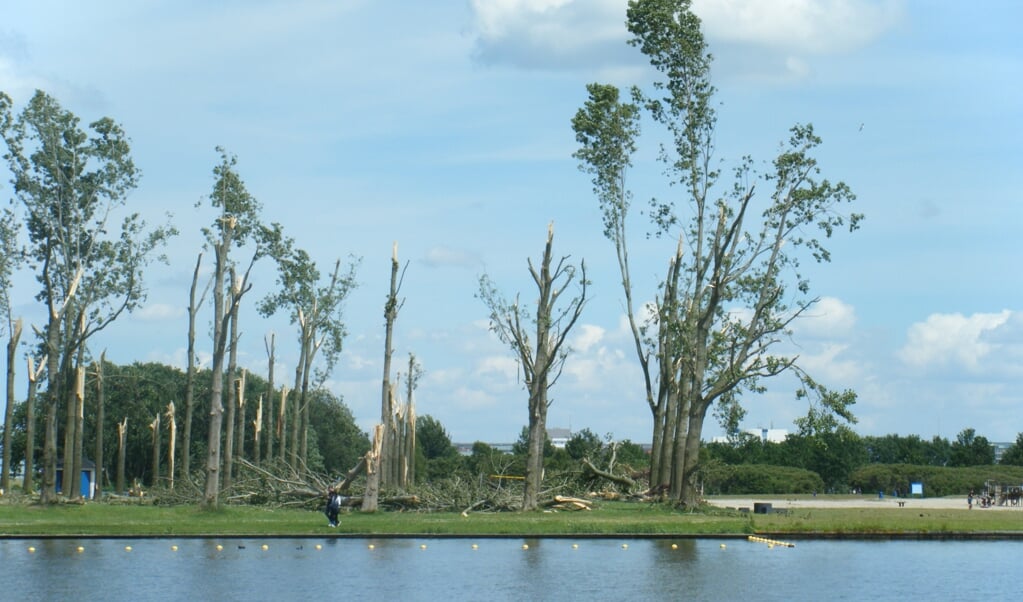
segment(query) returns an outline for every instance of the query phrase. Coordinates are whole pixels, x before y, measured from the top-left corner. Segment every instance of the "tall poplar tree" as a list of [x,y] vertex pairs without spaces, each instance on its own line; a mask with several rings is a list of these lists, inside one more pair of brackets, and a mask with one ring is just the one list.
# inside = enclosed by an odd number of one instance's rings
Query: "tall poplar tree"
[[[821,142],[810,125],[796,125],[768,173],[757,173],[748,157],[735,166],[733,183],[720,191],[721,172],[713,153],[717,120],[710,77],[711,61],[698,19],[687,0],[630,0],[626,19],[632,40],[660,75],[649,94],[633,88],[633,102],[622,102],[614,86],[591,84],[589,99],[573,120],[582,168],[593,175],[594,189],[604,213],[605,235],[615,244],[626,298],[627,311],[645,383],[646,399],[653,416],[652,486],[665,488],[673,501],[687,505],[697,504],[700,438],[707,412],[713,403],[736,404],[742,392],[763,391],[762,379],[793,369],[801,376],[795,356],[774,351],[776,344],[789,336],[791,323],[815,303],[799,269],[800,259],[830,260],[824,241],[843,225],[855,230],[861,216],[841,209],[856,198],[845,184],[824,180],[812,153]],[[668,198],[654,198],[649,206],[650,237],[671,239],[665,275],[652,299],[651,320],[642,322],[633,305],[626,236],[631,195],[625,179],[639,132],[640,106],[669,137],[661,152],[672,187]],[[758,183],[767,194],[755,194]]]
[[122,315],[135,309],[145,298],[143,270],[175,231],[171,226],[149,229],[138,213],[130,213],[117,225],[114,215],[126,206],[128,195],[136,186],[140,175],[131,158],[128,138],[120,126],[108,117],[90,123],[88,132],[79,127],[79,118],[42,91],[37,91],[16,119],[10,118],[11,98],[0,92],[0,133],[7,148],[4,157],[12,174],[14,191],[24,210],[28,242],[27,259],[42,287],[37,298],[47,305],[48,319],[42,335],[47,357],[47,391],[45,400],[44,459],[42,501],[54,501],[57,451],[57,412],[60,399],[73,400],[76,371],[85,360],[84,348],[89,338]]

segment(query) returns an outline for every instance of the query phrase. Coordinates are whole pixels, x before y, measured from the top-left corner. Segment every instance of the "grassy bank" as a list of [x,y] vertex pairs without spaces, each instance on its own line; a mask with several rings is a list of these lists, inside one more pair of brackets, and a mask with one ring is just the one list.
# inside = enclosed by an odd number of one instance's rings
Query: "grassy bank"
[[717,536],[760,534],[815,536],[950,534],[996,534],[1023,536],[1023,511],[911,510],[892,508],[806,508],[782,514],[756,515],[723,509],[707,508],[699,512],[683,512],[659,505],[608,502],[595,505],[592,511],[546,513],[477,513],[464,517],[457,513],[384,512],[372,514],[353,513],[343,514],[340,528],[328,528],[322,514],[305,510],[272,510],[258,507],[230,506],[212,512],[189,506],[110,505],[99,503],[45,507],[35,505],[0,505],[0,536],[194,536],[212,535],[309,536],[348,535],[371,536],[403,535],[432,536]]

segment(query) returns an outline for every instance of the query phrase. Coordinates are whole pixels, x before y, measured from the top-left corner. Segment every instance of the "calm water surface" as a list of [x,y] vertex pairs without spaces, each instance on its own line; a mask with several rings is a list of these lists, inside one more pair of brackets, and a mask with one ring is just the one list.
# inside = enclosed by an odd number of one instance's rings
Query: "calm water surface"
[[0,540],[0,600],[72,600],[85,597],[102,600],[344,600],[585,600],[823,600],[968,599],[1019,592],[1023,542],[902,541],[886,542],[799,541],[794,548],[768,546],[743,540],[720,540],[418,539],[251,539]]

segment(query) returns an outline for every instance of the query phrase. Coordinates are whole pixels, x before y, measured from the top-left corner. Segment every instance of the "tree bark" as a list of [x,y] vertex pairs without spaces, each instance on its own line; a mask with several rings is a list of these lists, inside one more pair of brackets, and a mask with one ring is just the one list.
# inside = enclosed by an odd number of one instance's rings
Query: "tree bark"
[[191,471],[191,449],[192,427],[195,403],[194,398],[195,379],[196,373],[195,332],[196,316],[199,308],[202,304],[209,289],[209,281],[197,303],[196,292],[203,253],[199,253],[193,273],[189,296],[187,347],[186,385],[185,392],[185,411],[181,452],[181,461],[180,466],[182,478],[189,478]]
[[96,416],[94,461],[96,466],[95,485],[95,494],[98,499],[101,495],[105,470],[104,445],[105,407],[104,370],[105,356],[105,349],[101,354],[99,360],[96,364]]
[[381,423],[384,427],[382,435],[380,465],[380,480],[382,486],[394,485],[397,480],[397,458],[394,451],[394,414],[392,386],[390,380],[391,363],[393,351],[393,328],[401,305],[398,300],[398,276],[399,270],[397,242],[392,247],[390,286],[388,295],[384,310],[385,324],[384,355],[381,397]]
[[230,327],[227,374],[225,378],[227,386],[225,405],[226,405],[226,430],[223,455],[223,464],[222,485],[223,489],[230,489],[233,477],[233,461],[235,450],[235,439],[237,404],[237,383],[236,374],[237,368],[238,328],[238,303],[235,296],[240,293],[240,287],[237,283],[237,275],[233,266],[230,270],[231,288],[231,309],[229,313]]
[[172,400],[167,407],[166,415],[168,426],[168,466],[167,475],[169,483],[167,487],[173,491],[175,484],[175,457],[177,428],[176,423],[175,406]]
[[151,473],[150,486],[153,487],[157,486],[160,478],[160,445],[161,441],[160,426],[160,415],[158,412],[149,426],[152,432],[152,444]]
[[375,512],[378,508],[378,500],[380,485],[381,450],[383,425],[379,424],[375,426],[371,448],[365,456],[366,462],[366,485],[361,507],[362,512]]
[[26,495],[33,494],[35,490],[35,460],[36,420],[36,394],[39,378],[47,363],[46,358],[42,358],[37,369],[33,367],[33,361],[30,356],[27,360],[27,368],[29,381],[26,399],[26,431],[25,468],[22,489]]
[[74,392],[74,428],[72,458],[71,468],[72,474],[71,488],[68,497],[76,500],[81,498],[81,475],[83,467],[84,423],[85,367],[80,363],[81,356],[76,367],[76,374]]
[[7,347],[7,375],[5,417],[3,433],[2,474],[0,478],[0,490],[10,491],[10,480],[12,455],[11,448],[14,408],[15,404],[15,357],[18,343],[21,336],[23,325],[22,319],[18,319],[15,323]]
[[271,332],[269,341],[264,340],[267,349],[268,361],[268,380],[266,396],[267,404],[266,413],[264,447],[265,449],[265,457],[267,461],[271,460],[274,456],[274,438],[275,434],[274,403],[275,384],[274,380],[275,372],[275,334]]
[[211,395],[210,408],[210,416],[207,443],[206,481],[204,496],[204,507],[213,508],[218,507],[221,478],[221,439],[223,416],[223,381],[224,359],[226,344],[224,294],[224,282],[233,229],[237,222],[235,217],[224,217],[221,221],[223,226],[222,239],[215,247],[216,263],[213,288],[214,298],[214,321]]
[[126,444],[128,418],[125,417],[122,422],[117,423],[118,445],[118,455],[116,473],[116,490],[118,494],[122,494],[126,491],[125,486],[125,476]]

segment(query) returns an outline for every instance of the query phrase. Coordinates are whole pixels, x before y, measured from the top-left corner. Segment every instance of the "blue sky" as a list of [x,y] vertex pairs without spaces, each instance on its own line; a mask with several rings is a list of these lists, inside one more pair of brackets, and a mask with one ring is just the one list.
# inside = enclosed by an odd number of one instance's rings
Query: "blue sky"
[[[148,305],[92,341],[112,362],[159,361],[184,366],[187,290],[209,212],[194,206],[211,191],[217,144],[238,156],[238,170],[270,221],[277,221],[324,267],[351,255],[363,258],[346,312],[351,337],[331,382],[367,431],[379,416],[383,321],[392,243],[408,266],[394,344],[398,366],[414,351],[426,372],[417,395],[417,412],[439,418],[455,441],[513,441],[526,421],[526,400],[511,352],[488,331],[486,309],[475,296],[478,277],[487,272],[508,296],[533,294],[525,260],[539,255],[553,220],[556,254],[587,260],[593,296],[572,339],[574,351],[554,392],[548,424],[648,442],[651,423],[630,337],[622,327],[622,297],[613,249],[601,234],[600,216],[587,176],[577,169],[570,118],[586,99],[586,83],[645,84],[652,75],[636,50],[626,45],[624,0],[350,1],[345,0],[5,2],[0,30],[0,86],[20,109],[38,87],[86,121],[109,115],[125,127],[143,177],[128,204],[157,224],[168,211],[181,232],[169,248],[170,265],[150,267]],[[974,3],[883,0],[696,0],[712,54],[719,112],[717,155],[725,168],[747,155],[768,164],[793,124],[810,122],[825,142],[818,153],[825,177],[849,183],[866,218],[861,231],[833,241],[833,263],[808,271],[820,305],[795,328],[801,363],[831,388],[857,390],[858,432],[954,436],[967,426],[994,441],[1011,441],[1023,428],[1023,313],[1018,232],[1023,223],[1023,47],[1017,34],[1023,7],[1013,0]],[[259,271],[242,324],[242,364],[265,375],[264,335],[278,333],[278,378],[294,373],[294,331],[285,320],[262,320],[250,307],[274,286],[271,268]],[[746,398],[746,427],[790,428],[807,407],[793,398],[794,383],[780,378],[765,395]],[[644,239],[638,218],[632,235],[637,298],[649,301],[675,243]],[[648,123],[633,179],[639,200],[664,187]],[[12,294],[16,313],[40,326],[33,282],[27,276]],[[720,434],[719,426],[708,423],[706,437]],[[5,172],[0,196],[11,197]]]

